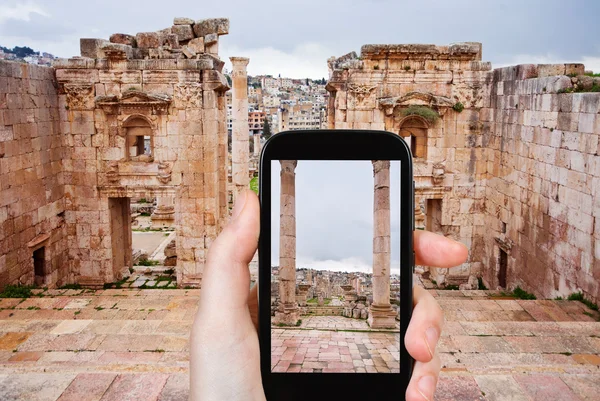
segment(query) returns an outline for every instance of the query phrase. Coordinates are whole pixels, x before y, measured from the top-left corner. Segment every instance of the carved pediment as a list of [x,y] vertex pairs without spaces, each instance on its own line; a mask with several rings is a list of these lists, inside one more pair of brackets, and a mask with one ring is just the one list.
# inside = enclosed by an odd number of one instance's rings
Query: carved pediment
[[450,98],[443,96],[434,95],[427,92],[410,92],[405,95],[397,97],[380,98],[379,103],[380,107],[392,107],[401,106],[420,105],[439,108],[440,107],[452,107],[454,104]]
[[151,109],[152,114],[159,114],[165,111],[172,100],[171,96],[164,94],[150,93],[134,90],[124,92],[121,96],[116,95],[104,96],[98,96],[95,100],[96,106],[102,108],[109,114],[118,114],[122,108],[131,109]]

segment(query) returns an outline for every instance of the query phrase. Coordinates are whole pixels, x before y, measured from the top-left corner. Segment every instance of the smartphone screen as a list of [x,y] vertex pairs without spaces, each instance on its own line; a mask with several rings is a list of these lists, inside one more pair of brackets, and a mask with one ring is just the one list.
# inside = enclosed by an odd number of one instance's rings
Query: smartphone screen
[[400,191],[401,165],[399,160],[270,160],[271,182],[271,373],[400,373],[400,270],[401,262],[400,220],[401,200]]

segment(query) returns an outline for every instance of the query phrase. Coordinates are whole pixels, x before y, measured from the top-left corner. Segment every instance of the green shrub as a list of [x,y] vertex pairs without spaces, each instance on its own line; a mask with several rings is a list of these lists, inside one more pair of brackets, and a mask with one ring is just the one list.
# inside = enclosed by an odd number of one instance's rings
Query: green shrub
[[258,177],[253,177],[250,181],[250,189],[256,193],[258,196]]
[[137,265],[142,266],[155,266],[160,264],[160,262],[159,261],[144,259],[142,259],[137,262]]
[[66,284],[58,288],[61,289],[66,289],[77,290],[81,290],[82,288],[80,284]]
[[459,113],[463,111],[464,109],[464,105],[460,102],[454,103],[453,110]]
[[582,292],[578,292],[570,295],[567,299],[573,301],[579,301],[586,305],[589,308],[593,310],[597,311],[599,310],[598,305],[597,305],[591,301],[584,298],[584,296]]
[[481,277],[478,277],[478,289],[481,290],[487,290],[489,289],[485,286]]
[[526,300],[535,300],[536,298],[534,294],[529,293],[517,286],[513,291],[513,296],[516,298]]
[[2,293],[0,293],[0,298],[28,298],[32,296],[31,290],[35,287],[31,286],[7,285]]
[[407,116],[415,115],[423,118],[430,123],[436,122],[439,118],[439,114],[434,110],[426,106],[422,106],[412,105],[402,110],[402,115],[406,117]]

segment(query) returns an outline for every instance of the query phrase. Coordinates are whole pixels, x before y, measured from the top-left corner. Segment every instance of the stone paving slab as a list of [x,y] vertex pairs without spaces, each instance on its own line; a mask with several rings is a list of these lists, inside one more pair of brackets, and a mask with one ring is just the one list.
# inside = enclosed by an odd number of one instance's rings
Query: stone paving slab
[[[36,291],[39,296],[26,299],[0,299],[0,400],[84,400],[186,400],[188,395],[189,335],[197,306],[199,290],[177,289],[114,289],[103,290],[56,290]],[[430,293],[439,300],[445,314],[446,322],[439,345],[442,368],[435,400],[598,400],[600,392],[600,314],[575,301],[521,300],[498,296],[496,291],[443,291],[431,288]],[[365,321],[331,316],[304,316],[299,328],[273,328],[273,368],[290,372],[385,372],[395,369],[398,341],[396,332],[369,331]]]

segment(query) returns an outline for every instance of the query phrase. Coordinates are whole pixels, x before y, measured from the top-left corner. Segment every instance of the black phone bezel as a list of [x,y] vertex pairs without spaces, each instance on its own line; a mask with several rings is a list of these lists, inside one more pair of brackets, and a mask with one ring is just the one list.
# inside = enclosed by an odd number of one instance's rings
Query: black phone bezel
[[[405,348],[404,338],[412,313],[412,295],[414,263],[413,241],[414,221],[414,189],[412,155],[404,140],[399,135],[384,131],[362,130],[300,130],[277,133],[267,140],[260,155],[259,178],[259,194],[261,206],[260,220],[258,298],[259,308],[259,332],[261,376],[267,400],[309,400],[314,401],[330,399],[333,394],[337,398],[351,400],[380,398],[403,400],[412,372],[414,361]],[[400,354],[400,373],[271,373],[271,307],[270,303],[271,263],[271,160],[400,160],[400,238],[401,285]],[[398,397],[389,398],[397,392]]]

